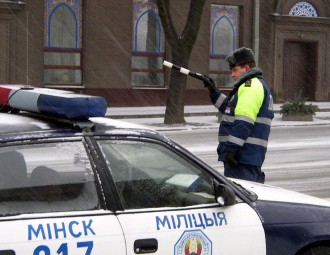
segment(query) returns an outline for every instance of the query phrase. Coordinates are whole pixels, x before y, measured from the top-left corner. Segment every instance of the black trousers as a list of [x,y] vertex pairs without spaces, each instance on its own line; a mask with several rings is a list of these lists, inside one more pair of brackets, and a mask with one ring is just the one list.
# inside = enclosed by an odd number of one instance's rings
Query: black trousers
[[234,167],[231,166],[224,162],[224,174],[227,178],[228,177],[245,180],[262,183],[266,182],[265,181],[265,175],[263,171],[262,173],[261,166],[256,166],[243,164],[239,163]]

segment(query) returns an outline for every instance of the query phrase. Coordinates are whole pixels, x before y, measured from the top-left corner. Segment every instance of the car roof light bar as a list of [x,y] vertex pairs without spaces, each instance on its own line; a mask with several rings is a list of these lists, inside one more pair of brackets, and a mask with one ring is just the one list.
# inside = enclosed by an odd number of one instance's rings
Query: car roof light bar
[[39,113],[43,115],[71,120],[86,120],[92,117],[104,117],[107,110],[107,104],[105,98],[99,96],[95,96],[79,94],[69,91],[53,89],[30,87],[32,86],[16,85],[0,85],[0,109],[8,108],[11,109],[27,111],[28,112]]

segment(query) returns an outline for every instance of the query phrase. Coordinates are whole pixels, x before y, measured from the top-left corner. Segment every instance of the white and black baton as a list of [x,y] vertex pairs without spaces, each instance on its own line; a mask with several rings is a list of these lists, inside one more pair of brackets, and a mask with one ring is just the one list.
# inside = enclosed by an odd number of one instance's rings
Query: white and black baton
[[194,72],[187,69],[179,66],[167,61],[165,61],[164,60],[163,65],[169,68],[173,68],[173,69],[177,70],[182,73],[193,77],[203,81],[208,81],[209,78],[206,76],[199,73]]

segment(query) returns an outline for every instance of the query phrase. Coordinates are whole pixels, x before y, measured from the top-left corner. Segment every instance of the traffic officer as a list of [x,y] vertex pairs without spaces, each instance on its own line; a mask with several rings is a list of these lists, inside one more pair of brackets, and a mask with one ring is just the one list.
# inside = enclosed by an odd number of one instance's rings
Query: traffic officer
[[269,87],[263,79],[261,70],[256,65],[255,58],[252,50],[244,47],[236,50],[226,58],[231,72],[231,76],[235,81],[232,91],[227,96],[218,89],[212,79],[208,78],[203,84],[210,90],[210,98],[215,107],[219,109],[222,114],[219,130],[219,142],[217,150],[218,156],[218,160],[224,162],[224,176],[263,183],[266,175],[262,172],[261,168],[264,161],[271,127],[271,121],[274,117],[272,96]]

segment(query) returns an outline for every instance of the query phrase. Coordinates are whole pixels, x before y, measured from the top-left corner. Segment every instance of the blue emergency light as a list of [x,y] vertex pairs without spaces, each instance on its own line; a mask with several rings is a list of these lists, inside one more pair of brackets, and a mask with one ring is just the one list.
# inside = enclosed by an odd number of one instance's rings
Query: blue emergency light
[[37,113],[50,116],[74,120],[81,119],[87,119],[91,117],[104,117],[107,110],[107,104],[105,98],[99,96],[95,96],[78,94],[69,91],[53,89],[29,87],[16,85],[0,85],[0,107],[8,107],[14,109]]

